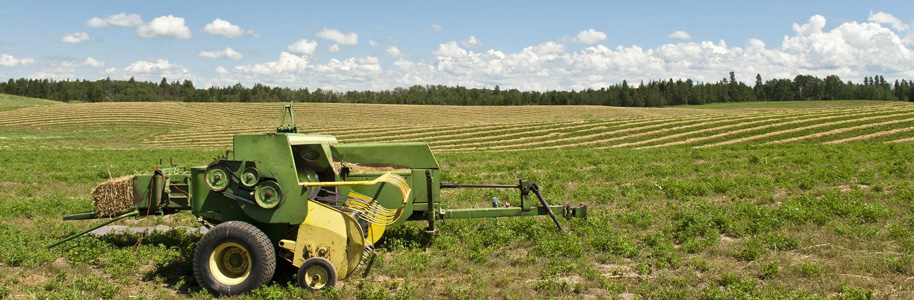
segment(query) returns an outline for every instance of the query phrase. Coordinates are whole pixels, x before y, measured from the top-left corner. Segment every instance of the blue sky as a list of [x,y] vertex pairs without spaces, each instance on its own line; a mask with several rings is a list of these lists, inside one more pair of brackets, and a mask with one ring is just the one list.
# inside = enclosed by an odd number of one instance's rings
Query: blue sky
[[263,83],[278,86],[337,89],[382,89],[419,84],[436,84],[512,88],[527,90],[596,88],[617,82],[670,78],[716,81],[732,70],[747,83],[758,72],[765,78],[836,74],[847,80],[860,81],[863,75],[883,74],[887,79],[914,78],[914,1],[702,1],[695,3],[672,1],[635,2],[567,1],[415,1],[385,2],[324,1],[315,3],[287,2],[137,1],[89,2],[1,1],[0,26],[6,29],[0,37],[0,78],[21,77],[63,79],[136,78],[140,80],[191,79],[199,86]]

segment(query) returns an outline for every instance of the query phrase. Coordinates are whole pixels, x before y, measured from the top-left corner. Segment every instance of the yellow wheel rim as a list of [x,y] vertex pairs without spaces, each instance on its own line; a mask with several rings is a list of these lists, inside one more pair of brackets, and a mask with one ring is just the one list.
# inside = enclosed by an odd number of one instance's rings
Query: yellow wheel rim
[[251,271],[252,260],[248,251],[244,246],[234,242],[225,242],[216,247],[212,253],[209,260],[210,271],[215,279],[222,284],[231,286],[240,284],[246,280],[249,276]]
[[324,268],[320,266],[315,265],[307,269],[305,273],[305,282],[307,286],[314,290],[318,290],[323,288],[327,285],[329,278],[328,271]]

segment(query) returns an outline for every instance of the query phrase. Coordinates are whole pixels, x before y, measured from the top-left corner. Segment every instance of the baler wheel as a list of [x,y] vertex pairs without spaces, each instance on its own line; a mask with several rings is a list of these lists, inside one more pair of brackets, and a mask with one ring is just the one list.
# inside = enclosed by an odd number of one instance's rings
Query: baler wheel
[[301,287],[315,291],[327,288],[331,288],[334,286],[337,279],[337,274],[331,262],[325,258],[321,257],[312,257],[304,262],[297,273],[298,282]]
[[193,267],[195,278],[200,285],[215,294],[224,295],[232,295],[246,293],[261,286],[271,280],[274,274],[276,267],[275,249],[269,239],[262,231],[250,224],[239,221],[230,221],[218,225],[204,235],[196,246],[193,259]]

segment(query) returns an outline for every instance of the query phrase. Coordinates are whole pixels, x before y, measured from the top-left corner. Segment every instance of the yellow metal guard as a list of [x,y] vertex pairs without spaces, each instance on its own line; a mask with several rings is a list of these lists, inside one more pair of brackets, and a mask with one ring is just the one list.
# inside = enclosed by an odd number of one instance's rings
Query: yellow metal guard
[[387,226],[392,224],[397,221],[402,214],[405,207],[409,200],[411,190],[406,180],[402,176],[388,172],[371,181],[350,181],[328,182],[309,182],[299,183],[300,186],[307,187],[328,187],[351,186],[370,186],[382,183],[390,184],[399,190],[403,197],[402,203],[400,207],[396,209],[390,209],[383,206],[375,200],[362,194],[350,192],[345,203],[346,207],[362,213],[359,217],[364,220],[374,225]]

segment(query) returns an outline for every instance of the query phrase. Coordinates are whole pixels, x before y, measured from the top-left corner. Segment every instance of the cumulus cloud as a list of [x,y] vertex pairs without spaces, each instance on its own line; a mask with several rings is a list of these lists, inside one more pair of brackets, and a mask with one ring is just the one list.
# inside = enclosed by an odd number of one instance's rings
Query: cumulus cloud
[[443,29],[443,27],[439,25],[435,24],[431,24],[430,26],[433,31],[437,32],[441,32]]
[[668,38],[683,40],[691,40],[692,38],[691,34],[685,31],[681,31],[676,31],[667,36],[669,37]]
[[83,62],[82,64],[88,66],[98,68],[104,67],[105,63],[106,62],[100,61],[99,61],[91,57],[87,57]]
[[570,50],[562,43],[551,41],[529,46],[517,51],[504,52],[497,50],[476,51],[455,40],[442,43],[433,48],[431,60],[406,58],[397,47],[389,47],[383,55],[396,58],[391,64],[382,66],[375,56],[333,60],[324,63],[313,61],[307,56],[284,52],[274,61],[236,67],[219,76],[227,82],[262,83],[274,85],[342,90],[355,89],[386,89],[413,85],[436,84],[478,87],[500,85],[503,89],[540,90],[597,89],[626,80],[634,82],[669,78],[708,82],[718,81],[734,70],[739,78],[750,79],[758,72],[765,78],[792,78],[797,75],[808,74],[821,77],[834,74],[845,80],[859,81],[862,76],[881,74],[888,80],[914,77],[914,51],[890,26],[876,21],[843,22],[833,29],[825,30],[826,19],[821,16],[812,16],[808,21],[794,26],[782,40],[766,42],[758,39],[739,41],[678,41],[654,47],[589,45],[581,49]]
[[312,55],[315,51],[318,45],[317,41],[310,41],[307,39],[302,39],[294,43],[287,46],[287,50],[292,53],[303,55]]
[[325,27],[324,29],[316,34],[317,37],[324,39],[331,40],[339,44],[346,45],[356,45],[358,42],[358,34],[354,33],[354,32],[346,34],[339,31],[335,29],[329,29]]
[[282,52],[278,60],[259,64],[235,67],[235,71],[246,74],[253,75],[272,75],[295,71],[300,71],[305,69],[308,65],[308,58],[305,56],[299,56],[286,52]]
[[167,16],[161,16],[146,24],[140,25],[137,31],[140,37],[149,38],[160,38],[183,39],[191,39],[191,31],[185,24],[184,18],[169,15]]
[[810,18],[808,22],[802,25],[795,23],[793,25],[793,30],[801,36],[805,36],[814,34],[818,34],[822,33],[822,29],[826,26],[826,18],[820,15],[815,15]]
[[123,68],[117,68],[113,67],[105,69],[104,73],[112,78],[125,79],[133,77],[137,80],[152,81],[157,81],[164,77],[171,79],[186,79],[193,80],[197,77],[190,73],[188,69],[180,65],[172,63],[164,59],[150,59],[137,61]]
[[474,48],[481,47],[482,43],[475,38],[475,36],[470,36],[468,40],[464,41],[461,41],[461,45],[468,48]]
[[393,46],[389,48],[385,51],[385,53],[386,55],[392,57],[399,57],[403,56],[403,54],[398,48],[398,47]]
[[380,45],[377,41],[373,40],[369,40],[368,42],[371,47],[378,47]]
[[62,37],[61,41],[67,43],[79,43],[90,40],[90,36],[85,32],[77,32],[75,33],[66,35]]
[[78,67],[84,67],[101,68],[106,64],[91,57],[88,57],[82,61],[65,60],[59,63],[54,63],[39,65],[35,71],[27,76],[31,78],[61,80],[76,78],[75,73]]
[[119,13],[121,14],[111,15],[103,18],[99,17],[94,17],[88,20],[84,23],[86,26],[93,27],[115,26],[126,27],[133,27],[140,26],[142,22],[141,16],[137,14],[133,14]]
[[212,58],[224,58],[234,60],[239,60],[243,58],[243,55],[239,52],[227,46],[224,50],[208,51],[200,51],[199,56],[203,57]]
[[253,31],[251,30],[244,29],[237,25],[232,24],[228,21],[217,18],[213,21],[205,26],[202,30],[206,33],[214,35],[219,35],[231,38],[241,37],[241,36],[253,34]]
[[871,10],[868,20],[872,22],[883,24],[888,24],[896,30],[901,31],[905,31],[909,29],[908,25],[903,23],[901,20],[890,14],[883,12],[873,13]]
[[340,48],[339,44],[333,44],[328,47],[328,51],[334,53],[338,53],[340,52]]
[[463,57],[467,56],[468,52],[457,45],[457,43],[453,41],[447,43],[439,45],[437,49],[432,53],[436,55],[440,58],[456,58]]
[[0,57],[0,66],[12,67],[33,64],[34,60],[31,58],[23,58],[19,59],[7,54],[2,54]]
[[586,30],[580,31],[573,41],[588,44],[594,44],[606,40],[607,36],[604,32],[597,31],[593,29]]

